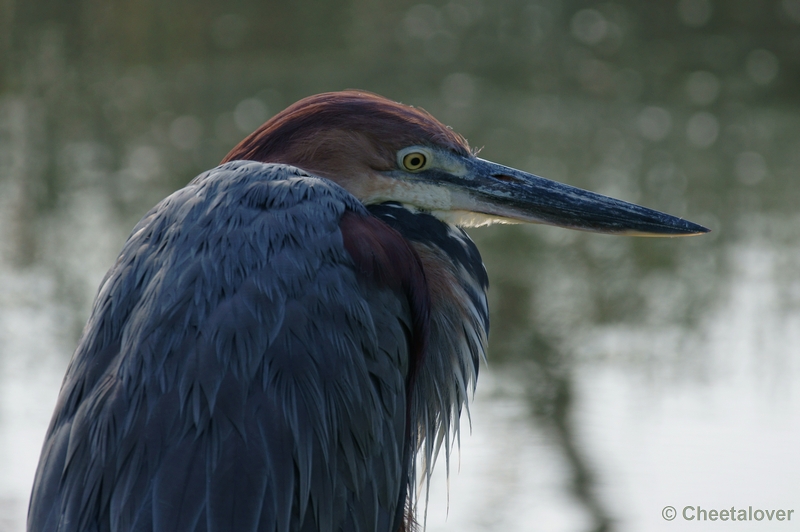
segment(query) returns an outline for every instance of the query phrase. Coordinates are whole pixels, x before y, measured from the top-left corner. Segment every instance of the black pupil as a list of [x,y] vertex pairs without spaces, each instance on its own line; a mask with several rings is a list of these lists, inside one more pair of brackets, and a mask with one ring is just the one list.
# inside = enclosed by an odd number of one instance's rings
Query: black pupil
[[421,158],[416,156],[412,158],[410,162],[411,164],[411,166],[416,166],[421,165]]

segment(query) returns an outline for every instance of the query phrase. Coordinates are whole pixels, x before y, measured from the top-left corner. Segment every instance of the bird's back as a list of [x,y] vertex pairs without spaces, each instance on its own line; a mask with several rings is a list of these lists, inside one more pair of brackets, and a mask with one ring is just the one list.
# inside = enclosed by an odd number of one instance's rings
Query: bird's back
[[28,532],[229,531],[391,531],[401,524],[412,451],[407,424],[409,378],[424,339],[425,300],[414,300],[414,287],[426,282],[417,262],[386,275],[381,265],[413,253],[397,233],[370,216],[356,199],[336,185],[288,166],[236,161],[206,173],[156,206],[138,224],[100,287],[93,311],[67,373],[42,452],[29,510]]

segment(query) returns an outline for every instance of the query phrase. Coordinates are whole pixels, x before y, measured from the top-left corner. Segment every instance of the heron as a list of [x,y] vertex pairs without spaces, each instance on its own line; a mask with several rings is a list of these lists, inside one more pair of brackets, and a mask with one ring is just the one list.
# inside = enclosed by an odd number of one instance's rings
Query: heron
[[393,532],[412,529],[418,477],[428,479],[438,452],[449,449],[459,429],[459,417],[474,389],[489,330],[488,277],[478,250],[463,228],[496,223],[540,223],[588,231],[628,235],[676,236],[702,234],[708,230],[687,220],[562,184],[479,158],[464,139],[423,110],[364,91],[352,90],[312,95],[283,110],[234,147],[218,167],[205,172],[155,206],[137,224],[99,288],[91,313],[67,370],[43,446],[29,505],[28,532],[297,532]]

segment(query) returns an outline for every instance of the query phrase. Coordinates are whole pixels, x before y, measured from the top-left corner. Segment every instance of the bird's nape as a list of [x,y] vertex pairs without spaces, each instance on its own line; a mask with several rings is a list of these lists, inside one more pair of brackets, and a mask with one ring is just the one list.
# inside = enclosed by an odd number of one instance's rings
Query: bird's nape
[[495,222],[543,223],[597,232],[670,236],[698,234],[708,230],[686,220],[558,183],[475,157],[464,139],[425,112],[360,90],[309,96],[278,114],[234,148],[221,166],[204,173],[157,205],[138,223],[100,287],[90,317],[68,369],[42,451],[29,507],[28,532],[308,532],[394,532],[412,528],[418,454],[422,454],[427,479],[440,447],[449,452],[486,351],[489,327],[488,278],[477,248],[460,226]]

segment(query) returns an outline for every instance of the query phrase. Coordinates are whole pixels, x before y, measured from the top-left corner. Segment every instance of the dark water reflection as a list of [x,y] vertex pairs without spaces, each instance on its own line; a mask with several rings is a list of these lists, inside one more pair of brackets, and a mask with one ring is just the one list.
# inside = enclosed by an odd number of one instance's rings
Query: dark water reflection
[[[735,311],[725,315],[726,305],[755,303],[737,288],[763,266],[767,272],[755,293],[776,293],[753,317],[767,333],[777,315],[791,331],[800,305],[795,207],[800,199],[800,115],[797,96],[800,77],[800,1],[717,1],[586,3],[574,1],[464,0],[419,4],[411,2],[241,2],[132,0],[124,4],[9,1],[0,10],[0,224],[1,331],[0,442],[26,466],[0,466],[0,515],[0,530],[20,530],[29,479],[43,432],[65,363],[85,320],[96,286],[134,223],[154,203],[218,161],[241,138],[278,110],[307,94],[355,86],[425,108],[466,136],[485,158],[687,217],[715,230],[703,238],[669,240],[616,238],[531,227],[495,227],[473,231],[491,275],[491,363],[497,375],[521,385],[494,386],[523,405],[529,421],[563,460],[561,492],[578,503],[587,517],[569,526],[584,530],[623,529],[629,518],[597,478],[616,474],[586,438],[587,369],[610,360],[634,381],[644,375],[667,397],[687,381],[717,383],[715,356],[731,345],[750,345]],[[781,343],[756,343],[750,354],[768,354],[765,369],[794,367],[789,332]],[[796,373],[780,370],[790,385]]]

